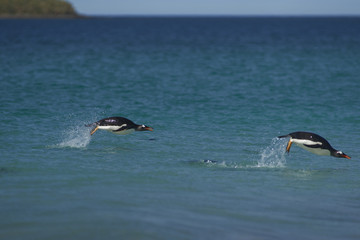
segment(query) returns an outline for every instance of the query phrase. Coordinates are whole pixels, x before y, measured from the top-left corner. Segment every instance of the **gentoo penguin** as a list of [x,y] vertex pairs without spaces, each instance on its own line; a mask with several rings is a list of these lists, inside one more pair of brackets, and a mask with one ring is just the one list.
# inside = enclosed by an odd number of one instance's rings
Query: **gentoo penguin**
[[110,131],[115,134],[118,134],[123,135],[128,134],[134,131],[153,131],[153,128],[143,125],[139,125],[126,118],[122,117],[108,117],[110,118],[105,118],[91,124],[85,125],[89,127],[93,126],[93,128],[90,133],[92,136],[98,129]]
[[314,133],[308,132],[295,132],[282,136],[277,137],[280,138],[290,137],[290,138],[285,151],[289,153],[292,143],[294,143],[300,147],[308,151],[318,155],[332,156],[340,158],[345,158],[350,159],[350,157],[341,151],[336,150],[331,146],[327,140],[320,136]]

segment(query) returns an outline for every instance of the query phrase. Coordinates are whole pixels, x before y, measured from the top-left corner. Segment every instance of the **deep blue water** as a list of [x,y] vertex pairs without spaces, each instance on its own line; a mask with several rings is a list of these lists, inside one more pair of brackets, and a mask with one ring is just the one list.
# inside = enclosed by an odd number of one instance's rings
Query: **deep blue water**
[[[360,239],[360,233],[360,135],[360,18],[102,18],[63,20],[0,20],[0,214],[0,239],[323,239]],[[290,154],[285,154],[287,139],[275,138],[294,131],[312,131],[328,139],[334,148],[344,151],[351,159],[317,156],[293,145]],[[122,116],[154,128],[154,132],[137,132],[123,137],[99,130],[92,136],[84,125],[109,116]]]

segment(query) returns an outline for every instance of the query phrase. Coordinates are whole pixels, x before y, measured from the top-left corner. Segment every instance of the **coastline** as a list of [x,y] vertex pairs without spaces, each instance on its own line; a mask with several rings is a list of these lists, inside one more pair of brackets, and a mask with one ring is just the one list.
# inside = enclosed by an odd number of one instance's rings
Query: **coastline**
[[47,1],[39,0],[29,0],[25,1],[21,0],[0,0],[0,19],[29,19],[36,18],[34,19],[43,18],[58,18],[62,19],[67,18],[81,18],[84,17],[77,13],[72,4],[65,0],[45,0]]
[[52,14],[44,15],[36,15],[28,14],[14,15],[8,14],[10,15],[4,14],[2,15],[0,15],[0,19],[77,19],[90,18],[89,16],[79,15],[50,15]]

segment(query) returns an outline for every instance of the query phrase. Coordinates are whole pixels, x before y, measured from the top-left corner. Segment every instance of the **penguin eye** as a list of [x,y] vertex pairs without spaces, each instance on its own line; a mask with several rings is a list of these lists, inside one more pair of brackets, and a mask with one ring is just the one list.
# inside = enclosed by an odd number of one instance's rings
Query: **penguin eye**
[[145,128],[145,125],[142,125],[143,128]]

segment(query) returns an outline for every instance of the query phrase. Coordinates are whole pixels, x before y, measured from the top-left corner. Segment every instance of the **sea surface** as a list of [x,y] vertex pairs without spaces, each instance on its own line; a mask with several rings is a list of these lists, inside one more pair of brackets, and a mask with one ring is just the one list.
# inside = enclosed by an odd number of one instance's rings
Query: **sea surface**
[[[307,240],[360,239],[360,18],[315,18],[259,17],[255,18],[211,17],[135,17],[119,18],[0,20],[0,239],[18,240],[61,239],[292,239]],[[289,154],[284,153],[288,139],[276,138],[294,131],[311,131],[325,137],[333,147],[350,155],[351,159],[315,155],[293,145]],[[109,116],[122,116],[154,128],[153,132],[138,132],[122,136],[99,130],[93,136],[85,125]]]

